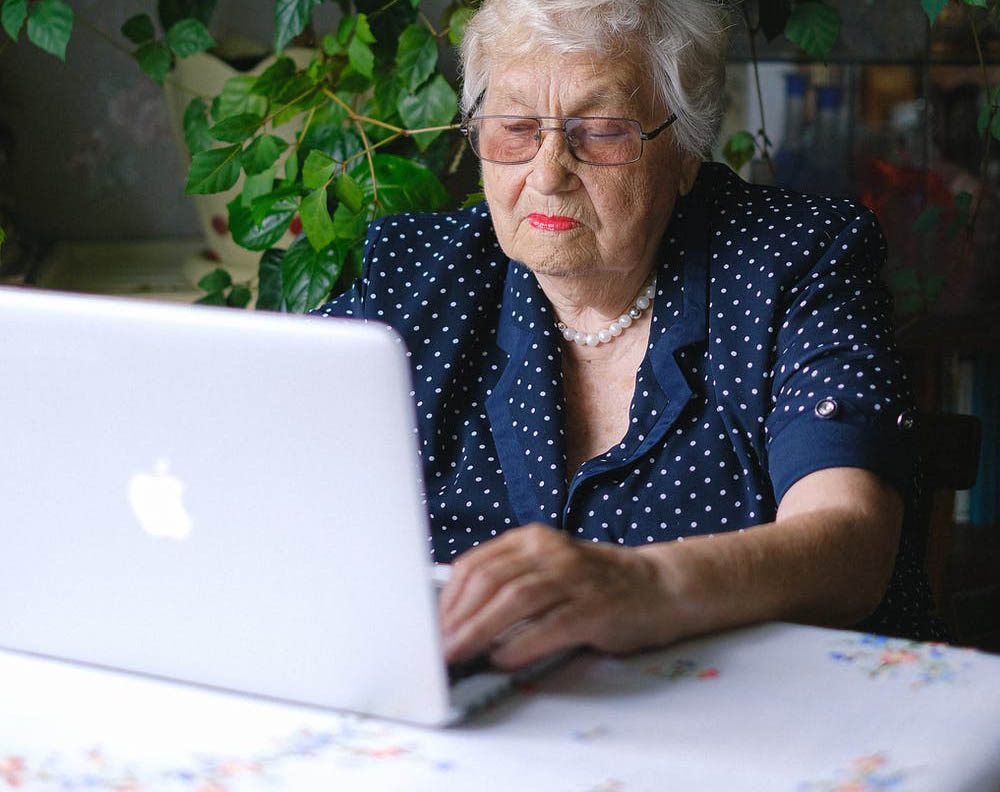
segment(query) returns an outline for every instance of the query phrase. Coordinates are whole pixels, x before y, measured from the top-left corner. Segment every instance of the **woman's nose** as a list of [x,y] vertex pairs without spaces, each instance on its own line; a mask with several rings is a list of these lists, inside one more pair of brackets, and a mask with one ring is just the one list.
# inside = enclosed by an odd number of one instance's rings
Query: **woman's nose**
[[532,162],[532,170],[528,178],[532,187],[542,192],[558,192],[574,188],[578,181],[576,170],[579,163],[570,152],[569,144],[561,127],[554,128],[541,128],[538,133],[541,139],[539,150]]

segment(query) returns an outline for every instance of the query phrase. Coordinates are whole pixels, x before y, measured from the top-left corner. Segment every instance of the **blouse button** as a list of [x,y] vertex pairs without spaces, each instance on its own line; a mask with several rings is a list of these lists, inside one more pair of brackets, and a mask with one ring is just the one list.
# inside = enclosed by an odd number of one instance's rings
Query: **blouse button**
[[829,398],[825,398],[817,402],[814,411],[817,417],[824,419],[829,419],[834,417],[839,410],[839,406],[836,400]]
[[904,410],[899,415],[897,419],[897,427],[902,430],[907,432],[912,430],[916,424],[916,420],[912,410]]

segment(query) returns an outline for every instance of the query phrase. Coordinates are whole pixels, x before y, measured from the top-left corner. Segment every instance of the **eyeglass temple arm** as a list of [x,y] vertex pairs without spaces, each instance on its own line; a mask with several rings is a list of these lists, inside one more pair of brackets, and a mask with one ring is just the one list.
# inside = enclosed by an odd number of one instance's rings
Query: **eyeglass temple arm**
[[642,140],[652,140],[675,122],[677,121],[677,117],[676,113],[672,113],[661,125],[648,132],[640,131],[640,136]]

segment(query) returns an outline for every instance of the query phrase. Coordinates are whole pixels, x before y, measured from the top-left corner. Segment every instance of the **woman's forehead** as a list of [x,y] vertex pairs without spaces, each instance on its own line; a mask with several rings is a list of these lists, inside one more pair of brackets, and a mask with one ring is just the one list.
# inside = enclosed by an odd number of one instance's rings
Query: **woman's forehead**
[[491,105],[500,104],[534,111],[545,108],[553,98],[558,98],[564,112],[574,112],[594,106],[617,107],[624,109],[647,106],[651,98],[650,83],[634,62],[621,58],[610,59],[592,55],[575,54],[566,56],[526,58],[498,63],[491,69],[486,95],[487,100]]

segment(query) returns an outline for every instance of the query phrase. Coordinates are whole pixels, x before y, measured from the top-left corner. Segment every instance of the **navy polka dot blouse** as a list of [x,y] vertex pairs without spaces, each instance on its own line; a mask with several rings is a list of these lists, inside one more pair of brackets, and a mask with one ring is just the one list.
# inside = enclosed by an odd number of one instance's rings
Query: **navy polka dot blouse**
[[[511,527],[539,520],[587,541],[637,545],[747,528],[774,519],[780,498],[796,480],[819,469],[843,465],[870,469],[908,493],[912,470],[906,421],[898,420],[910,407],[904,375],[893,348],[890,299],[876,274],[885,257],[884,241],[871,213],[846,200],[811,197],[746,184],[721,165],[705,163],[692,193],[680,200],[661,244],[648,350],[637,374],[628,432],[621,443],[585,463],[566,481],[560,336],[551,307],[531,272],[501,252],[485,204],[452,213],[391,216],[372,224],[366,241],[364,275],[353,289],[319,309],[322,316],[362,318],[390,323],[401,335],[409,350],[435,559],[445,561]],[[925,617],[931,603],[914,542],[906,531],[885,601],[863,628],[895,634],[935,638]]]

